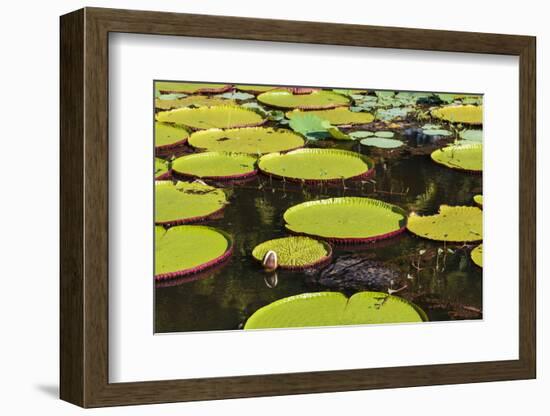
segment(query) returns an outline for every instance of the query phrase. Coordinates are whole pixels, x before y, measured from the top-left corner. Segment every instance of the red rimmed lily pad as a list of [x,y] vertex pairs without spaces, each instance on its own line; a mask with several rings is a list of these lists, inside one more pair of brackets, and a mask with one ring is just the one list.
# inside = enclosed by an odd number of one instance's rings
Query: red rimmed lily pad
[[169,82],[159,81],[155,83],[156,90],[163,94],[173,94],[177,93],[186,94],[194,94],[198,93],[207,94],[213,94],[222,93],[233,89],[233,85],[229,84],[203,83],[175,82]]
[[231,180],[247,178],[257,174],[256,163],[256,157],[240,153],[216,152],[206,152],[187,155],[176,159],[172,164],[172,171],[178,176],[183,176],[216,180]]
[[181,224],[202,221],[220,212],[224,208],[227,203],[227,198],[223,190],[210,186],[200,182],[178,182],[174,183],[170,181],[156,181],[155,186],[155,223],[161,225],[168,225]]
[[189,132],[185,129],[170,124],[155,122],[155,148],[158,150],[162,150],[171,149],[182,145],[186,143],[189,136]]
[[365,178],[370,177],[374,172],[374,162],[369,158],[359,153],[336,149],[322,149],[306,148],[283,153],[271,153],[261,157],[258,163],[259,169],[265,174],[284,179],[313,183],[318,182],[339,182],[343,180]]
[[166,229],[160,226],[155,226],[155,280],[161,280],[174,278],[201,272],[223,262],[231,256],[233,244],[231,238],[225,233],[212,227],[192,225],[181,225]]
[[286,228],[296,233],[315,236],[341,244],[350,244],[370,242],[388,238],[401,233],[405,230],[407,219],[405,211],[399,207],[376,199],[357,197],[344,197],[342,198],[332,198],[305,202],[291,207],[284,212],[284,219],[286,223]]
[[276,260],[276,268],[295,270],[301,270],[314,267],[325,263],[330,260],[332,253],[332,248],[328,243],[315,239],[303,236],[290,236],[266,241],[258,245],[253,249],[252,255],[255,259],[262,262],[268,252],[274,252]]

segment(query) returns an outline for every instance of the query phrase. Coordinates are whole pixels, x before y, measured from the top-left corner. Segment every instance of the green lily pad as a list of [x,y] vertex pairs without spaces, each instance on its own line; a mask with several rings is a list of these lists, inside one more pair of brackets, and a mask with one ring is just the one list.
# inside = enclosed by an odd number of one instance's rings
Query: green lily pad
[[155,226],[155,280],[161,280],[193,273],[197,273],[223,261],[232,254],[232,243],[230,237],[224,233],[211,227],[192,225],[181,225],[165,229],[161,226]]
[[217,98],[209,96],[202,95],[192,96],[186,96],[185,98],[173,99],[169,100],[165,99],[159,99],[155,100],[155,108],[161,110],[168,110],[193,106],[198,107],[209,106],[234,105],[235,101],[231,99]]
[[299,269],[308,268],[326,261],[331,257],[332,249],[328,243],[311,238],[302,236],[294,236],[270,240],[257,245],[252,252],[252,256],[257,260],[261,262],[269,251],[274,251],[277,256],[277,262],[279,267],[285,269]]
[[251,94],[244,92],[240,92],[236,91],[238,92],[228,92],[215,96],[223,99],[228,99],[240,101],[246,100],[256,97],[252,94]]
[[408,114],[414,110],[413,108],[409,107],[394,107],[396,108],[381,109],[377,110],[375,115],[376,119],[384,121],[389,121],[400,118],[406,118]]
[[374,132],[368,131],[353,131],[355,132],[350,132],[349,135],[351,137],[355,140],[359,140],[360,139],[374,136]]
[[348,108],[341,107],[328,110],[318,110],[308,111],[296,110],[287,112],[286,117],[292,120],[294,117],[304,115],[304,114],[316,116],[331,123],[333,125],[367,124],[373,121],[375,117],[371,114],[366,112],[351,112]]
[[470,142],[482,143],[483,139],[483,130],[479,129],[469,129],[465,130],[462,130],[459,134],[459,136],[462,140]]
[[432,160],[438,163],[453,169],[463,170],[475,172],[481,172],[483,168],[482,145],[473,143],[475,144],[461,144],[448,146],[434,151],[431,155]]
[[169,172],[169,166],[167,162],[165,160],[158,158],[155,157],[155,179],[160,179]]
[[264,85],[244,85],[240,84],[235,86],[236,89],[241,91],[253,94],[256,94],[276,89],[281,87],[270,86]]
[[377,240],[390,237],[404,231],[407,219],[404,211],[399,207],[374,199],[358,197],[344,197],[305,202],[291,207],[283,214],[286,222],[286,228],[294,232],[316,236],[344,243],[365,242]]
[[308,112],[303,112],[303,114],[295,116],[290,120],[289,125],[294,131],[303,135],[310,140],[316,140],[328,138],[343,140],[351,139],[348,135],[342,132],[336,127],[332,126],[327,120],[324,120],[319,117]]
[[160,94],[156,95],[157,100],[163,100],[170,101],[177,100],[179,99],[187,96],[187,94],[178,93],[170,94]]
[[433,117],[453,123],[460,123],[476,125],[482,124],[483,114],[483,106],[467,105],[452,105],[434,109],[431,113]]
[[452,135],[452,132],[448,131],[450,130],[440,129],[424,129],[423,128],[422,133],[430,136],[442,136],[446,137]]
[[379,292],[359,292],[348,298],[340,292],[319,292],[315,293],[306,293],[285,298],[276,301],[256,311],[247,321],[244,330],[271,328],[311,327],[326,326],[381,324],[413,322],[421,322],[428,321],[425,313],[417,306],[399,297]]
[[328,91],[315,91],[308,94],[294,94],[288,90],[278,89],[262,93],[257,96],[258,101],[264,104],[280,108],[319,109],[326,109],[349,105],[350,101],[349,98],[343,95]]
[[168,124],[156,122],[155,125],[155,147],[158,149],[166,149],[178,146],[179,145],[184,144],[189,136],[189,132],[183,128],[175,126]]
[[362,145],[375,147],[385,149],[390,149],[399,148],[405,144],[401,140],[384,138],[378,137],[369,137],[361,140],[360,142]]
[[471,251],[471,257],[474,263],[480,267],[483,267],[483,246],[484,245],[480,244]]
[[182,93],[186,94],[205,93],[220,93],[228,90],[232,88],[232,85],[226,84],[204,83],[171,82],[156,82],[155,85],[156,90],[157,90],[164,94],[169,93]]
[[216,128],[230,128],[256,126],[263,124],[265,120],[262,116],[255,111],[237,106],[212,106],[214,107],[183,108],[157,113],[157,120],[160,122],[167,122],[187,126],[196,130]]
[[387,139],[394,137],[395,133],[391,131],[378,131],[374,133],[374,136],[382,138],[389,138]]
[[204,152],[187,155],[180,157],[173,161],[172,168],[175,174],[206,179],[232,179],[248,177],[257,173],[255,168],[256,158],[249,155],[238,153],[216,152]]
[[192,222],[202,220],[224,208],[227,203],[227,199],[223,190],[198,182],[178,182],[175,184],[170,181],[157,181],[155,184],[155,224],[179,224]]
[[456,242],[470,242],[482,240],[482,212],[478,207],[464,206],[453,206],[441,205],[438,214],[427,216],[419,216],[412,213],[409,217],[407,225],[408,230],[419,236],[430,240]]
[[253,154],[260,154],[283,151],[294,149],[304,146],[305,142],[301,136],[289,130],[285,129],[263,128],[259,127],[257,128],[241,128],[224,130],[218,129],[213,129],[195,132],[189,138],[188,142],[192,147],[214,151],[235,152]]
[[479,194],[473,197],[474,202],[480,206],[484,205],[483,204],[483,196]]
[[372,160],[361,154],[349,151],[336,149],[324,149],[309,148],[305,149],[300,149],[285,153],[272,153],[262,156],[258,162],[258,166],[261,171],[267,174],[287,179],[311,181],[327,181],[342,180],[371,174],[375,163]]

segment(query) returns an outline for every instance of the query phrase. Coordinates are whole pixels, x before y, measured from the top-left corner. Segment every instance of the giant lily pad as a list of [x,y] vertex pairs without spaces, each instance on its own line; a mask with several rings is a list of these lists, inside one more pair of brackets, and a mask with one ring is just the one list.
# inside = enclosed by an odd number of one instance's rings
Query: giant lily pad
[[189,135],[188,131],[180,127],[175,126],[168,124],[156,122],[155,125],[155,147],[158,149],[167,149],[175,147],[183,144],[186,142]]
[[453,206],[441,205],[438,214],[427,216],[410,215],[407,224],[407,229],[418,236],[431,240],[455,242],[470,242],[482,240],[482,212],[478,207],[464,206]]
[[214,151],[236,152],[254,154],[261,154],[295,149],[303,146],[305,142],[301,136],[287,129],[261,128],[242,128],[222,130],[220,129],[213,129],[196,132],[191,135],[189,139],[189,144],[196,148]]
[[204,83],[171,82],[156,82],[155,86],[157,90],[164,94],[171,93],[182,93],[186,94],[205,93],[219,93],[227,91],[233,88],[232,85],[226,84]]
[[431,114],[435,117],[453,123],[460,123],[476,125],[482,124],[483,114],[483,106],[465,105],[451,105],[432,110]]
[[361,292],[354,294],[350,299],[338,292],[318,292],[316,293],[306,293],[281,299],[274,302],[256,311],[247,321],[244,327],[245,330],[255,329],[352,325],[422,322],[427,320],[425,313],[417,306],[401,298],[383,293],[377,292]]
[[284,89],[279,89],[262,93],[257,98],[261,103],[275,107],[282,108],[293,108],[314,110],[315,109],[326,109],[349,105],[350,101],[349,98],[343,95],[328,91],[315,91],[309,94],[296,94]]
[[183,108],[157,113],[157,121],[172,123],[187,126],[196,130],[216,128],[231,128],[253,126],[257,126],[263,124],[266,120],[258,113],[249,109],[237,106],[215,106],[211,107],[189,108]]
[[406,224],[406,214],[401,208],[375,199],[356,197],[344,197],[305,202],[291,207],[283,214],[287,229],[299,233],[317,236],[337,242],[344,243],[356,243],[372,241],[388,238],[404,231]]
[[255,166],[256,158],[250,155],[224,152],[204,152],[183,156],[178,158],[173,162],[172,167],[174,173],[179,175],[209,179],[236,179],[251,176],[257,173]]
[[220,263],[228,258],[232,252],[232,243],[230,237],[224,233],[211,227],[191,225],[181,225],[165,229],[161,226],[155,226],[155,280],[162,280],[199,272]]
[[155,108],[162,110],[167,110],[188,107],[193,106],[198,107],[207,106],[234,105],[235,101],[231,99],[221,98],[214,98],[210,96],[199,95],[197,96],[188,96],[183,98],[175,99],[167,100],[169,99],[159,99],[155,100]]
[[157,181],[155,185],[155,224],[179,224],[200,221],[223,209],[227,202],[226,196],[223,190],[198,182],[178,182],[174,184],[170,181]]
[[159,158],[155,158],[155,179],[158,180],[164,179],[168,177],[169,175],[169,168],[168,163],[164,160]]
[[287,153],[272,153],[261,157],[258,163],[259,169],[264,173],[278,177],[294,180],[315,181],[340,181],[346,179],[364,177],[370,176],[373,172],[374,164],[372,160],[361,154],[349,151],[334,149],[320,149],[308,148],[295,150]]
[[250,85],[238,84],[240,85],[235,85],[235,88],[241,91],[253,94],[257,94],[276,89],[281,87],[270,86],[266,85]]
[[451,145],[435,151],[431,154],[431,159],[438,163],[453,169],[464,170],[474,172],[481,172],[483,168],[482,151],[482,144],[461,144],[459,145]]
[[385,149],[390,149],[399,148],[405,144],[401,140],[395,139],[376,137],[369,137],[359,141],[362,145],[375,147]]
[[293,236],[270,240],[257,245],[252,252],[252,256],[257,260],[261,262],[269,251],[275,252],[277,256],[278,266],[284,269],[302,269],[311,267],[325,262],[330,259],[332,251],[328,243],[311,238],[302,236]]
[[366,112],[353,112],[346,108],[341,107],[333,109],[325,110],[309,111],[305,112],[301,110],[296,110],[287,112],[286,116],[291,119],[296,116],[300,116],[304,114],[313,115],[329,122],[334,125],[368,124],[374,120],[374,116],[370,113]]
[[471,257],[474,263],[480,267],[483,267],[483,246],[481,243],[480,245],[474,248],[471,252]]
[[330,122],[308,112],[301,112],[302,114],[294,116],[289,122],[289,126],[296,132],[300,133],[310,140],[316,140],[328,138],[332,138],[340,140],[348,140],[351,138],[330,123]]

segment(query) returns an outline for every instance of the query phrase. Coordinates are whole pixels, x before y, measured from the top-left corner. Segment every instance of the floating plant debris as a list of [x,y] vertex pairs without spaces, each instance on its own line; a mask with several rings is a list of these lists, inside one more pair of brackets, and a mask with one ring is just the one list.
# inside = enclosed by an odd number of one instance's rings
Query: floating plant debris
[[458,145],[452,145],[434,151],[431,155],[432,160],[449,168],[474,172],[481,172],[483,167],[482,152],[483,147],[482,144],[462,144]]
[[378,240],[391,237],[405,230],[406,216],[404,211],[399,207],[374,199],[358,197],[342,197],[304,202],[287,209],[284,214],[287,229],[297,233],[306,234],[321,237],[335,242],[346,243],[358,243]]
[[344,294],[337,292],[321,292],[300,294],[278,300],[256,311],[247,321],[244,330],[270,328],[308,327],[327,326],[375,324],[391,323],[422,322],[427,320],[425,313],[417,306],[401,298],[384,293],[367,291],[356,293],[348,299]]
[[186,143],[189,133],[188,131],[180,127],[178,127],[168,124],[156,122],[155,125],[155,147],[158,149],[167,149],[175,147]]
[[230,237],[224,233],[212,227],[192,225],[180,225],[166,229],[161,226],[155,226],[155,279],[160,280],[173,278],[200,272],[226,260],[232,254],[232,243]]
[[194,147],[202,150],[233,152],[245,153],[258,155],[267,153],[283,151],[299,148],[303,146],[305,142],[301,136],[287,129],[278,129],[258,127],[259,128],[243,128],[223,130],[219,129],[212,129],[196,132],[191,135],[189,139],[189,144]]
[[407,229],[418,236],[432,240],[455,242],[473,242],[482,240],[482,212],[478,207],[462,206],[455,206],[441,205],[438,214],[427,216],[410,215],[407,224]]
[[327,109],[344,106],[348,106],[350,103],[349,97],[329,91],[314,91],[308,94],[295,94],[285,89],[278,89],[271,91],[265,92],[257,96],[258,101],[264,104],[278,108],[301,109],[315,110],[316,109]]
[[479,266],[479,267],[483,267],[482,263],[483,255],[483,246],[481,243],[480,245],[474,248],[471,252],[471,258],[475,264]]
[[271,153],[261,157],[257,165],[261,171],[269,175],[292,180],[317,182],[318,181],[341,181],[346,179],[366,177],[370,176],[373,172],[374,162],[366,156],[350,151],[335,149],[316,149],[309,148],[305,149],[300,149],[284,153]]
[[282,268],[298,270],[315,266],[328,261],[332,254],[332,249],[328,243],[311,238],[302,236],[293,236],[269,240],[258,245],[252,250],[252,256],[257,260],[261,262],[269,251],[275,252],[278,260],[278,266]]
[[454,105],[442,107],[432,110],[431,114],[436,118],[454,123],[461,123],[475,125],[482,124],[483,110],[482,106],[470,105]]
[[221,106],[190,108],[183,108],[157,113],[157,120],[161,122],[174,123],[174,124],[186,126],[192,129],[199,130],[219,128],[220,129],[255,126],[263,124],[266,120],[258,113],[249,109],[237,106],[225,106]]
[[178,182],[174,183],[170,181],[156,181],[155,186],[155,224],[179,224],[200,221],[223,209],[227,202],[226,196],[223,190],[198,182]]
[[173,171],[177,175],[208,179],[217,179],[221,180],[240,179],[256,174],[256,157],[239,153],[217,152],[205,152],[186,155],[173,160],[172,167]]
[[287,118],[292,119],[297,116],[305,114],[312,115],[328,121],[333,125],[342,125],[365,124],[371,123],[375,118],[372,114],[365,112],[353,112],[344,107],[334,108],[335,109],[310,111],[295,110],[286,113]]

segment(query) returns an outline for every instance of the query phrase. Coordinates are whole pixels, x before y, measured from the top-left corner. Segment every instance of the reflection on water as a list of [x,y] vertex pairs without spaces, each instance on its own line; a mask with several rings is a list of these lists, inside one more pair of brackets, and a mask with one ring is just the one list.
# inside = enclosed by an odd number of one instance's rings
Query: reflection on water
[[[282,215],[287,208],[298,203],[321,198],[345,196],[369,196],[393,203],[421,215],[436,213],[440,204],[457,205],[473,205],[472,196],[482,192],[482,176],[455,171],[433,163],[428,152],[414,152],[417,136],[413,138],[397,137],[408,142],[410,146],[406,151],[385,152],[368,148],[356,142],[317,142],[317,146],[328,146],[357,151],[371,156],[376,162],[376,175],[370,180],[355,183],[302,186],[260,176],[241,184],[216,184],[226,189],[230,202],[221,218],[213,219],[207,223],[233,235],[235,244],[234,254],[226,264],[199,276],[155,289],[155,332],[173,332],[203,330],[227,330],[241,328],[248,317],[259,308],[281,298],[307,292],[334,290],[321,285],[306,272],[291,272],[278,269],[276,273],[266,273],[251,256],[252,249],[261,242],[286,235]],[[421,239],[406,232],[398,237],[367,245],[334,247],[334,259],[351,254],[378,262],[395,270],[407,286],[397,294],[413,301],[423,308],[431,320],[466,319],[480,318],[482,306],[482,271],[470,261],[469,252],[473,246],[439,243]],[[349,296],[355,290],[347,288],[344,292]]]

